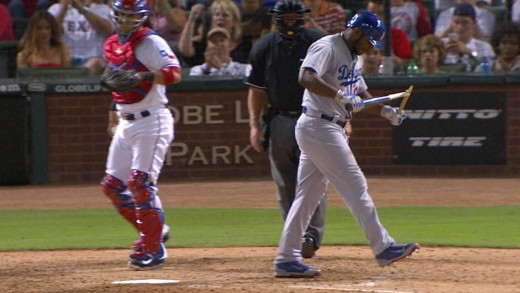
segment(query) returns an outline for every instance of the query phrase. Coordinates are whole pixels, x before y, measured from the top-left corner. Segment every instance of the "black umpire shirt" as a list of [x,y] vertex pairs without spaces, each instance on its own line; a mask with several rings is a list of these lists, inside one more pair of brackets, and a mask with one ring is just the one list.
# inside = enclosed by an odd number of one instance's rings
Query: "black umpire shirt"
[[299,71],[308,49],[312,43],[324,36],[322,33],[314,30],[304,29],[301,35],[294,40],[290,51],[288,46],[284,41],[279,32],[272,32],[261,38],[257,42],[254,46],[250,54],[250,63],[252,66],[252,70],[246,84],[255,87],[267,90],[269,102],[274,109],[284,111],[300,111],[304,89],[298,82]]

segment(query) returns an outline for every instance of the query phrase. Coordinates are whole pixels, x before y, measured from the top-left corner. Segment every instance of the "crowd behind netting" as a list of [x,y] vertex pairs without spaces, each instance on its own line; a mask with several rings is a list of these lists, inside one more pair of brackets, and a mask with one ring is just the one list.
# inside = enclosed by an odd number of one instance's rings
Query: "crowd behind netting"
[[[390,44],[391,50],[373,48],[370,52],[363,55],[359,63],[365,76],[377,76],[388,73],[383,65],[391,65],[391,75],[426,75],[458,72],[484,74],[520,71],[520,0],[389,0],[390,12],[385,14],[385,0],[303,0],[304,4],[312,11],[306,15],[305,27],[333,35],[344,30],[346,21],[359,10],[371,11],[384,21],[386,14],[391,16],[391,27],[386,36],[391,39],[382,43]],[[277,33],[269,11],[275,4],[276,0],[150,0],[150,12],[146,24],[167,41],[181,62],[183,73],[192,76],[247,76],[251,70],[249,54],[254,44],[266,34]],[[114,25],[111,20],[112,0],[0,0],[0,42],[16,42],[16,68],[86,68],[91,76],[100,76],[104,70],[103,46],[106,39],[114,33]]]

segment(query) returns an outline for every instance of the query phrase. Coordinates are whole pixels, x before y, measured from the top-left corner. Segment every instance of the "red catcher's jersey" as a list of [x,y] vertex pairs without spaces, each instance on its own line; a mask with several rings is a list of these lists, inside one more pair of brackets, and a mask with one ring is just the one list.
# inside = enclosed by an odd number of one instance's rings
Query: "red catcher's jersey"
[[[128,41],[123,44],[118,44],[118,35],[116,34],[108,38],[104,46],[105,55],[108,65],[109,70],[114,70],[118,69],[123,70],[133,70],[137,72],[150,72],[135,56],[134,51],[136,46],[147,36],[155,33],[154,31],[148,28],[144,27],[135,32]],[[131,104],[136,103],[143,100],[153,85],[153,83],[149,81],[143,80],[139,85],[125,92],[112,92],[113,101],[116,103]]]

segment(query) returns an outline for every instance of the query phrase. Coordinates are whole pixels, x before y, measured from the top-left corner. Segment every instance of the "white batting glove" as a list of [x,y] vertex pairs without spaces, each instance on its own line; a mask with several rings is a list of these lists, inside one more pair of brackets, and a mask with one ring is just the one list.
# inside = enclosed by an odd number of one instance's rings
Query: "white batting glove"
[[404,111],[400,112],[399,109],[400,108],[388,106],[386,104],[381,110],[381,116],[389,120],[392,125],[397,126],[401,125],[404,119],[407,117]]
[[336,99],[346,107],[346,109],[350,111],[355,113],[361,111],[364,107],[363,101],[360,97],[356,95],[348,94],[340,90],[336,93]]

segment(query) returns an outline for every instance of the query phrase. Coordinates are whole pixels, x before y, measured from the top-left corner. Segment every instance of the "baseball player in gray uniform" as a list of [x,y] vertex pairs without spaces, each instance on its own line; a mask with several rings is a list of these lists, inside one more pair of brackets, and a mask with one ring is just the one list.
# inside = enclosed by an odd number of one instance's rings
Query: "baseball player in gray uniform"
[[[380,266],[386,266],[411,254],[420,247],[415,243],[396,243],[379,221],[376,209],[367,189],[367,182],[349,146],[347,137],[343,128],[352,115],[364,108],[362,98],[371,98],[357,63],[360,55],[366,52],[373,46],[380,47],[385,31],[385,25],[371,12],[361,11],[350,20],[342,33],[327,36],[312,44],[302,64],[299,75],[299,82],[306,88],[303,98],[303,113],[298,120],[295,130],[297,142],[301,149],[296,196],[285,222],[275,262],[274,277],[291,277],[310,278],[320,275],[320,269],[304,265],[301,261],[301,239],[312,215],[320,201],[320,196],[325,191],[327,180],[333,185],[364,232],[377,261]],[[367,107],[368,112],[379,115],[389,120],[392,125],[399,126],[406,115],[397,108],[388,106]]]

